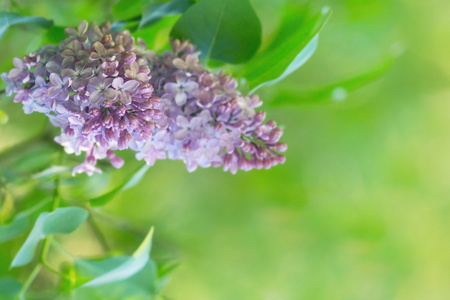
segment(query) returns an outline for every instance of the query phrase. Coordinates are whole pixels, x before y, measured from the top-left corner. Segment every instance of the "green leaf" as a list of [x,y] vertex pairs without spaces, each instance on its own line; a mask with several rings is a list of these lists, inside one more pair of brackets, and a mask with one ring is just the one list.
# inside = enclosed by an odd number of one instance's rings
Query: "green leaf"
[[164,263],[158,264],[158,291],[162,290],[168,283],[169,281],[169,277],[172,273],[180,264],[179,262],[175,261],[169,261]]
[[81,277],[90,278],[95,278],[100,276],[113,270],[121,265],[127,261],[131,257],[127,256],[115,256],[113,257],[109,257],[105,259],[76,259],[75,263],[75,267],[77,271],[77,275]]
[[113,199],[122,192],[128,189],[137,185],[150,167],[149,165],[145,165],[139,169],[129,180],[123,183],[116,188],[109,192],[103,195],[93,199],[90,202],[92,206],[102,206],[104,205]]
[[259,48],[261,41],[261,24],[249,1],[247,0],[202,0],[189,8],[180,18],[172,30],[171,36],[175,38],[183,38],[188,39],[202,52],[201,57],[207,61],[211,58],[219,61],[236,64],[245,62],[251,58]]
[[84,287],[95,286],[100,286],[106,284],[124,280],[132,276],[138,272],[145,267],[149,260],[149,256],[151,248],[153,232],[153,228],[151,228],[144,240],[132,256],[122,263],[116,267],[109,271],[99,276],[83,285]]
[[67,37],[64,31],[65,27],[58,26],[54,26],[50,28],[49,28],[45,34],[42,43],[45,44],[53,44],[58,45],[60,41],[64,40]]
[[47,214],[43,223],[42,232],[45,236],[56,234],[68,234],[76,230],[86,219],[88,215],[87,211],[81,208],[77,207],[66,207],[64,208],[59,208],[52,212]]
[[[0,224],[2,224],[9,220],[14,212],[14,200],[12,194],[5,188],[0,187]],[[0,181],[1,186],[3,182]]]
[[5,278],[0,278],[0,299],[5,300],[13,300],[19,293],[22,287],[21,283],[19,282],[15,279],[7,277],[3,277]]
[[[119,282],[113,282],[100,286],[82,287],[75,290],[72,294],[70,299],[74,300],[97,299],[119,300],[128,299],[154,299],[158,291],[157,285],[159,286],[157,278],[156,264],[150,259],[145,266],[140,271],[126,279]],[[120,256],[118,257],[113,257],[100,260],[84,260],[80,263],[79,259],[74,263],[79,276],[86,277],[94,277],[110,271],[117,267],[130,258],[126,256]]]
[[53,21],[46,19],[42,17],[32,16],[25,16],[9,12],[3,11],[0,14],[0,39],[11,25],[34,25],[39,26],[45,28],[49,28],[53,25]]
[[168,16],[174,16],[182,13],[187,10],[187,9],[196,2],[193,0],[172,0],[172,1],[160,3],[151,3],[143,7],[142,18],[138,27],[141,28],[152,25],[158,21],[162,18]]
[[254,93],[258,88],[275,84],[289,75],[303,65],[312,55],[315,51],[318,45],[319,33],[332,13],[325,7],[321,12],[310,18],[309,10],[306,6],[298,7],[291,4],[287,4],[282,20],[282,23],[271,45],[262,52],[253,58],[248,64],[244,66],[242,77],[246,77],[251,93]]
[[115,20],[125,21],[132,20],[140,16],[142,11],[141,5],[141,1],[120,0],[119,1],[115,3],[112,7],[112,14]]
[[30,217],[33,213],[37,211],[50,202],[50,198],[46,200],[42,200],[36,205],[31,208],[16,215],[12,221],[8,224],[4,225],[0,225],[0,243],[7,241],[16,237],[25,232],[28,228],[30,224]]
[[34,175],[33,176],[34,179],[45,179],[52,178],[56,175],[70,174],[71,172],[71,168],[64,166],[52,166]]
[[50,143],[43,141],[37,141],[44,138],[36,136],[23,141],[4,150],[7,158],[0,160],[0,175],[10,180],[19,179],[20,176],[29,176],[30,173],[34,173],[47,167],[54,161],[54,157],[58,150]]
[[140,29],[135,32],[134,33],[135,38],[141,38],[145,41],[147,45],[147,49],[151,49],[156,52],[162,52],[165,50],[169,50],[171,49],[169,37],[171,29],[175,24],[179,18],[176,16],[170,16],[164,18],[151,26]]
[[68,207],[64,208],[59,208],[50,213],[44,212],[38,218],[31,232],[23,245],[12,261],[11,267],[16,267],[28,264],[33,258],[35,254],[37,246],[41,240],[50,235],[57,234],[67,234],[72,232],[78,228],[86,219],[88,215],[87,211],[78,207]]
[[361,73],[346,79],[314,89],[308,91],[288,90],[281,90],[275,95],[271,104],[274,105],[282,105],[311,103],[324,103],[339,102],[345,100],[349,93],[367,85],[381,77],[384,74],[390,69],[395,61],[395,57],[389,56],[379,64]]
[[0,125],[6,124],[7,123],[9,118],[7,114],[2,110],[0,110]]
[[7,241],[16,237],[23,233],[28,229],[29,223],[29,219],[27,215],[22,214],[18,214],[9,225],[0,225],[0,243]]
[[127,23],[123,21],[119,21],[111,23],[111,31],[113,32],[117,32],[123,30]]

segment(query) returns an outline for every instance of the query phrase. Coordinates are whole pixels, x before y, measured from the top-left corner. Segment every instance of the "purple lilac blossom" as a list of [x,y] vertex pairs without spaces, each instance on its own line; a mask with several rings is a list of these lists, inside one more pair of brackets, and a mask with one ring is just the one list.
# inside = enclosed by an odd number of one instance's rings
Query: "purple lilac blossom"
[[102,172],[96,165],[98,160],[108,158],[114,167],[119,168],[125,163],[113,150],[133,149],[136,153],[136,158],[152,165],[159,159],[182,160],[190,173],[200,167],[220,167],[234,174],[238,169],[245,170],[267,168],[286,161],[282,154],[287,148],[286,144],[279,142],[282,132],[274,121],[264,123],[265,113],[255,109],[262,104],[257,95],[244,96],[237,89],[237,81],[223,72],[216,74],[207,71],[200,63],[198,57],[200,53],[187,41],[171,40],[173,51],[167,51],[160,55],[146,49],[145,41],[138,39],[138,46],[128,31],[112,33],[108,23],[100,26],[82,21],[77,29],[68,28],[64,31],[69,37],[56,46],[45,46],[21,60],[14,57],[14,69],[0,76],[8,85],[7,94],[15,93],[14,102],[22,102],[25,113],[39,112],[46,114],[53,125],[61,128],[61,134],[54,139],[63,146],[66,152],[78,155],[85,154],[85,161],[73,169],[73,174]]
[[[264,122],[265,112],[254,110],[262,104],[257,95],[245,96],[237,91],[237,81],[229,75],[222,72],[218,74],[212,73],[203,68],[198,59],[199,54],[188,41],[171,40],[173,51],[168,51],[158,56],[148,56],[152,67],[152,77],[149,82],[155,87],[155,94],[161,98],[164,110],[166,126],[164,138],[166,152],[169,159],[183,160],[191,173],[199,167],[222,166],[224,170],[235,174],[238,169],[247,171],[254,168],[269,168],[280,163],[284,163],[285,158],[281,153],[287,150],[286,144],[279,141],[283,131],[272,121]],[[150,164],[154,163],[155,158],[165,157],[166,153],[161,152],[161,146],[155,147],[155,141],[145,141],[135,148],[138,159],[144,159]]]
[[[61,134],[55,138],[56,142],[62,145],[67,153],[85,154],[85,162],[74,168],[73,173],[85,172],[90,175],[101,170],[95,165],[98,159],[108,158],[113,166],[119,168],[123,165],[123,160],[115,155],[113,150],[126,149],[133,140],[146,140],[151,136],[163,115],[160,108],[159,99],[153,95],[153,88],[149,82],[150,76],[148,66],[131,79],[128,75],[135,65],[146,64],[149,58],[133,52],[135,43],[128,30],[112,34],[108,23],[99,28],[95,23],[89,24],[84,20],[76,29],[68,28],[64,31],[69,37],[56,46],[45,46],[34,53],[25,56],[23,60],[14,57],[14,68],[8,73],[2,74],[2,78],[8,85],[8,94],[15,93],[14,102],[22,102],[26,113],[39,112],[46,114],[53,125],[61,128]],[[151,55],[152,51],[144,54]]]

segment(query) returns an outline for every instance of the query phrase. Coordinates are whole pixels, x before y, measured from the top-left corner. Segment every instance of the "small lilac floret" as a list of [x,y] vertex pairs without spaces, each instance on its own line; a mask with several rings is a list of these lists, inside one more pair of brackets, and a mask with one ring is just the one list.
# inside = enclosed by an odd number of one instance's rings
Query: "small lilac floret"
[[164,87],[165,91],[169,94],[173,95],[176,104],[181,106],[185,104],[188,98],[188,95],[192,95],[196,91],[198,87],[197,82],[189,81],[187,76],[183,74],[176,74],[176,83],[170,82],[166,83]]

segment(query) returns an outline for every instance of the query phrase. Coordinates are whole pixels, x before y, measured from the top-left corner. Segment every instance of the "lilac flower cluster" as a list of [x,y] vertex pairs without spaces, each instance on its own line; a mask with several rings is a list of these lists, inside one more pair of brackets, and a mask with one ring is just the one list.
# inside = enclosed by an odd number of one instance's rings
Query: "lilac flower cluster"
[[114,167],[119,168],[124,164],[123,160],[115,155],[114,150],[133,149],[138,159],[143,159],[152,166],[156,159],[172,159],[183,160],[190,172],[198,167],[223,166],[224,170],[234,173],[239,169],[268,168],[286,160],[282,153],[287,149],[286,144],[279,142],[282,132],[273,120],[264,123],[265,113],[254,109],[262,104],[256,95],[245,97],[236,90],[237,82],[229,75],[222,72],[217,75],[209,72],[199,64],[198,55],[193,46],[186,41],[172,40],[173,51],[167,51],[160,56],[147,49],[143,40],[138,40],[138,46],[128,31],[112,33],[108,23],[100,26],[83,21],[76,29],[68,27],[65,31],[68,37],[57,46],[48,45],[20,59],[14,58],[14,68],[1,76],[8,85],[6,90],[7,96],[15,93],[14,102],[22,102],[25,113],[39,112],[47,115],[53,125],[61,128],[61,134],[54,139],[64,147],[67,153],[85,154],[85,162],[74,168],[73,173],[85,172],[90,175],[101,170],[95,166],[98,159],[108,158]]
[[285,158],[281,153],[287,150],[286,144],[279,142],[282,132],[273,120],[264,123],[265,115],[263,111],[255,111],[262,103],[256,95],[246,97],[237,91],[237,81],[229,75],[222,72],[217,75],[209,72],[200,65],[198,57],[200,53],[195,51],[194,47],[186,41],[175,40],[171,42],[173,51],[168,51],[159,56],[151,56],[152,74],[150,82],[155,88],[155,94],[160,97],[166,117],[167,129],[156,132],[151,139],[138,146],[139,150],[137,158],[146,160],[148,164],[153,164],[156,159],[166,158],[183,160],[187,167],[188,171],[193,171],[198,167],[223,166],[224,170],[235,174],[238,169],[245,170],[267,168],[284,162]]
[[108,23],[99,28],[95,23],[90,24],[84,21],[76,29],[68,27],[65,31],[69,37],[56,46],[45,46],[36,52],[24,57],[23,61],[16,57],[13,62],[16,68],[2,74],[2,79],[8,83],[6,94],[17,93],[14,98],[14,102],[22,102],[25,113],[40,112],[48,116],[53,125],[61,128],[61,134],[54,139],[63,146],[67,153],[86,153],[85,162],[74,169],[74,173],[85,172],[89,174],[101,171],[95,166],[98,159],[109,158],[113,166],[118,168],[123,165],[123,160],[115,155],[113,150],[130,148],[130,143],[149,138],[163,115],[159,107],[159,98],[153,96],[153,87],[149,83],[150,71],[144,49],[135,45],[134,38],[126,31],[112,34]]

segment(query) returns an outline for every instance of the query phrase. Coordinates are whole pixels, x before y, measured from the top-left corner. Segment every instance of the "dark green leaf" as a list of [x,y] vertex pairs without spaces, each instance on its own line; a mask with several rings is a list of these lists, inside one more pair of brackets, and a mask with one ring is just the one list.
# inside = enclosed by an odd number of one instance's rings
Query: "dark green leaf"
[[180,264],[179,262],[173,261],[169,261],[169,262],[158,264],[158,291],[162,290],[168,283],[169,281],[169,277],[172,273]]
[[46,28],[50,28],[53,24],[53,21],[46,19],[42,17],[32,16],[25,16],[13,13],[2,11],[0,14],[0,39],[8,28],[13,25],[35,25]]
[[142,10],[140,1],[120,0],[119,1],[115,3],[112,7],[112,13],[115,20],[120,21],[126,21],[131,20],[137,18],[141,15]]
[[299,68],[310,58],[317,48],[318,43],[319,33],[331,14],[328,8],[324,8],[321,12],[310,18],[309,9],[306,7],[296,7],[292,4],[288,4],[282,19],[282,23],[271,45],[260,54],[254,57],[248,64],[244,66],[242,76],[246,78],[250,89],[252,93],[262,86],[268,86],[278,82]]
[[129,180],[123,183],[116,188],[109,192],[103,195],[93,199],[90,202],[92,206],[100,206],[104,205],[113,199],[122,192],[138,184],[149,168],[149,165],[145,165],[139,169]]
[[167,261],[169,262],[162,263],[158,268],[158,274],[160,277],[164,277],[172,273],[180,264],[179,262],[175,261]]
[[64,31],[65,27],[56,26],[52,26],[54,27],[49,28],[45,34],[42,43],[45,44],[53,44],[58,45],[60,41],[64,40],[67,37]]
[[32,230],[19,251],[14,258],[11,267],[22,266],[29,263],[34,257],[38,243],[48,235],[57,234],[67,234],[72,232],[78,228],[86,219],[88,215],[87,211],[78,207],[68,207],[64,208],[59,208],[50,213],[44,212],[38,218]]
[[210,58],[229,63],[242,63],[248,60],[255,54],[259,47],[261,42],[261,24],[249,1],[247,0],[224,0],[220,1],[212,0],[202,0],[189,8],[181,17],[171,32],[171,36],[175,38],[183,38],[188,39],[202,52],[201,57],[207,61]]
[[187,9],[196,2],[193,0],[172,0],[172,1],[160,3],[151,3],[143,7],[142,18],[139,25],[139,29],[153,24],[158,21],[162,18],[168,16],[174,16],[182,13],[187,10]]

